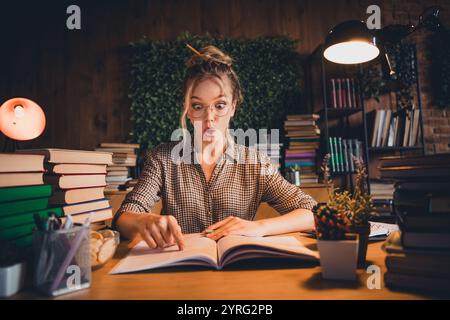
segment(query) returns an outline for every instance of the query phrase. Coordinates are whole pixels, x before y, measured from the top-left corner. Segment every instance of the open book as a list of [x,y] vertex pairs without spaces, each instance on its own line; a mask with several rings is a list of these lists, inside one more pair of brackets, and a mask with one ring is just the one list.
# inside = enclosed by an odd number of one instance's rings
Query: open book
[[232,235],[226,236],[217,241],[208,238],[198,233],[184,235],[185,247],[183,251],[179,251],[177,246],[175,245],[162,249],[150,249],[144,241],[139,242],[130,252],[127,257],[123,259],[112,269],[111,274],[116,274],[134,272],[173,266],[210,266],[219,270],[225,266],[232,263],[243,260],[249,260],[259,258],[289,258],[307,261],[318,261],[318,252],[308,249],[298,240],[292,236],[251,237]]

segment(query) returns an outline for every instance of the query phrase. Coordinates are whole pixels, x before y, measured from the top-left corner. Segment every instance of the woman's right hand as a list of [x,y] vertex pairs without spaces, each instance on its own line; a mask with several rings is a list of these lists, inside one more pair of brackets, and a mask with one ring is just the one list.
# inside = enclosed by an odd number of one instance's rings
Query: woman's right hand
[[147,214],[142,214],[137,218],[136,223],[137,232],[147,244],[151,248],[164,248],[176,244],[180,250],[184,250],[184,241],[181,229],[175,217],[171,215],[162,215],[151,213]]

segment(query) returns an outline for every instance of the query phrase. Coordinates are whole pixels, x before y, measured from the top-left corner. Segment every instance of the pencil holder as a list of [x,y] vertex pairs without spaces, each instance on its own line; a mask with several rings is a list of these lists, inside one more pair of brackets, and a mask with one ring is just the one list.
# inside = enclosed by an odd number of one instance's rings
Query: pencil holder
[[34,285],[40,291],[51,296],[55,296],[76,291],[90,287],[91,277],[90,252],[89,248],[90,244],[90,226],[75,226],[67,230],[41,231],[37,230],[33,232],[34,269]]

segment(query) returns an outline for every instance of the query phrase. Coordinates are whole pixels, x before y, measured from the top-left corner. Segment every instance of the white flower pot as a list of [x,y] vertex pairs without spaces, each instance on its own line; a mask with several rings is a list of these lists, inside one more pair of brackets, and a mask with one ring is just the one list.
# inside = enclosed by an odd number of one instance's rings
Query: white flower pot
[[354,234],[349,234],[346,240],[318,240],[318,247],[323,278],[337,280],[356,280],[356,273],[358,253],[358,235]]
[[23,286],[25,279],[26,272],[25,263],[19,263],[6,267],[0,267],[0,298],[10,297],[20,291]]

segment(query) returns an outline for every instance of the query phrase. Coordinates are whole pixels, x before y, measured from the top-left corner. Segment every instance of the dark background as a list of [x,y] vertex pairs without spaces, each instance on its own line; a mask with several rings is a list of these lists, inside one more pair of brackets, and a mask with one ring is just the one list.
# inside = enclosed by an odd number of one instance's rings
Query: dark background
[[[419,15],[425,7],[438,4],[444,8],[440,18],[446,26],[450,26],[450,1],[404,1],[388,0],[384,1],[256,0],[177,0],[93,1],[1,1],[0,38],[2,42],[0,53],[0,103],[17,96],[27,97],[36,101],[43,107],[47,117],[47,126],[43,135],[35,140],[21,144],[22,147],[49,147],[93,149],[99,142],[127,140],[131,126],[128,95],[129,73],[129,42],[138,40],[144,35],[150,39],[172,39],[185,31],[195,34],[211,33],[212,35],[251,38],[264,35],[284,35],[300,40],[298,51],[303,57],[308,56],[324,39],[330,28],[347,19],[367,19],[366,9],[371,3],[381,6],[382,26],[393,23],[416,23]],[[413,37],[418,47],[418,52],[424,114],[424,126],[426,149],[428,153],[449,151],[448,144],[450,140],[450,118],[447,111],[433,106],[429,85],[428,62],[425,53],[425,43],[429,34],[425,31],[419,31]],[[82,30],[71,31],[66,28],[66,7],[71,4],[78,4],[81,9]],[[380,105],[369,100],[368,109]],[[297,107],[299,112],[307,111],[304,104]],[[0,144],[4,141],[1,135]],[[387,101],[382,99],[381,105]]]

